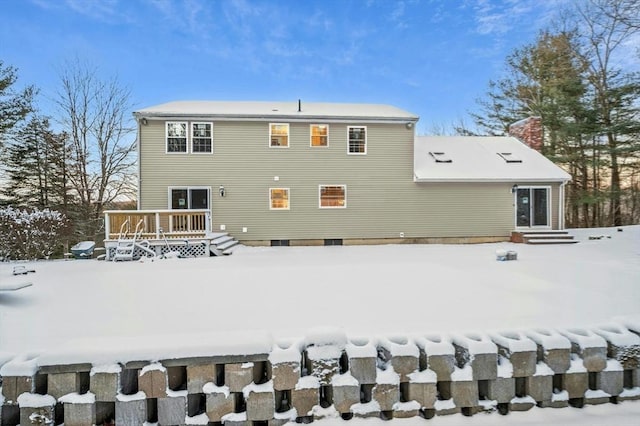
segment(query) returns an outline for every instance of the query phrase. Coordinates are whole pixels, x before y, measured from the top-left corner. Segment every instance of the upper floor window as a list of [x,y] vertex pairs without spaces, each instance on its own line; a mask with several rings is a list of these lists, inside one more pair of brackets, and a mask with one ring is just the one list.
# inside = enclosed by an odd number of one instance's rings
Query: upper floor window
[[270,210],[289,210],[289,188],[270,188]]
[[270,123],[270,147],[289,147],[289,124],[285,123]]
[[321,208],[346,208],[346,185],[320,185],[319,206]]
[[311,136],[311,147],[328,147],[328,138],[329,126],[321,124],[310,124]]
[[187,153],[187,122],[166,122],[166,151],[169,153]]
[[350,126],[348,129],[348,154],[366,154],[367,150],[366,127],[354,127]]
[[211,153],[213,146],[212,123],[200,122],[191,123],[191,127],[192,131],[191,135],[192,153]]

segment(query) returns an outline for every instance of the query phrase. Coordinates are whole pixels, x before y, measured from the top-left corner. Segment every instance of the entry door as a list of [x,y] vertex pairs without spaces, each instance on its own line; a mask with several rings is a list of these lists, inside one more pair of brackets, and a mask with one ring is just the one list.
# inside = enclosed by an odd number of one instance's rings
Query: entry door
[[516,195],[516,221],[517,227],[550,227],[549,208],[549,188],[533,188],[518,188]]

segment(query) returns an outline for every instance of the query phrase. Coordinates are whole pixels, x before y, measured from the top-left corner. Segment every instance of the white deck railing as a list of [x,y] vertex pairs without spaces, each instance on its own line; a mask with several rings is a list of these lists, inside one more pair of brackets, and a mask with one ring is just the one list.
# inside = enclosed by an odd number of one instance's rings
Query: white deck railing
[[113,210],[105,211],[105,240],[117,240],[122,228],[123,233],[132,235],[135,231],[137,224],[142,223],[142,231],[139,238],[152,239],[202,237],[211,231],[211,212],[206,209],[196,209],[186,210]]

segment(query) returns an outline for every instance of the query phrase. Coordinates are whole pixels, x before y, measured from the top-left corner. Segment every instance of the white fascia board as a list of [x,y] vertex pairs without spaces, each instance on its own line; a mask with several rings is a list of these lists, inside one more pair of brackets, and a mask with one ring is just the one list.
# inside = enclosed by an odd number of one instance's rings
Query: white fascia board
[[526,183],[549,182],[567,183],[570,179],[550,178],[418,178],[414,175],[413,181],[416,183]]
[[316,122],[339,123],[369,123],[380,124],[397,123],[395,124],[417,123],[418,118],[410,117],[380,117],[342,116],[338,117],[332,116],[299,116],[281,115],[277,116],[273,115],[263,116],[214,115],[202,114],[178,115],[167,115],[155,113],[139,113],[137,112],[133,115],[138,119],[145,118],[151,121],[187,121],[200,120],[217,121],[238,121],[253,122],[257,121],[272,122],[276,121],[293,122]]

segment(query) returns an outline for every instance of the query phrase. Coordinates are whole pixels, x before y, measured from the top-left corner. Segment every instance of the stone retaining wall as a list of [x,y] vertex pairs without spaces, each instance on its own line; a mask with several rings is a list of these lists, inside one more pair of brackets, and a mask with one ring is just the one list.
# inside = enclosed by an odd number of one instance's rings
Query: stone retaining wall
[[483,411],[497,411],[502,414],[530,409],[534,406],[556,408],[608,403],[640,398],[640,326],[613,324],[598,329],[550,330],[484,334],[439,335],[368,339],[350,339],[341,332],[325,330],[311,332],[304,340],[291,344],[275,343],[270,353],[151,360],[97,365],[86,363],[45,365],[41,358],[16,357],[4,363],[0,371],[2,382],[0,401],[2,425],[63,424],[67,426],[86,425],[142,425],[145,421],[161,425],[281,425],[291,421],[308,422],[321,418],[381,417],[385,419],[421,416],[428,419],[436,415],[471,415]]

